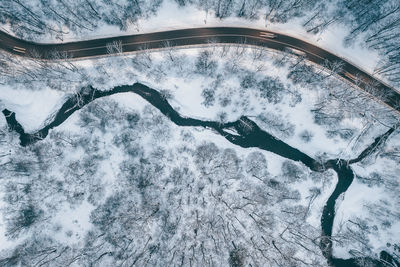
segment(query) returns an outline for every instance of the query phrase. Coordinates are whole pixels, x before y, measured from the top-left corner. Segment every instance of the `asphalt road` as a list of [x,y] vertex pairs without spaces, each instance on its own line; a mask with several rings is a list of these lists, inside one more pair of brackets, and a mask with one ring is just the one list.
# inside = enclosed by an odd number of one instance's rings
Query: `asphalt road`
[[13,37],[4,32],[0,31],[0,48],[14,54],[30,57],[36,57],[49,60],[57,58],[55,55],[62,55],[72,58],[83,58],[108,55],[107,45],[115,41],[122,43],[122,52],[127,52],[138,51],[146,49],[152,49],[179,46],[195,45],[213,43],[223,43],[227,44],[238,43],[244,43],[281,51],[287,51],[299,56],[303,56],[308,60],[324,67],[331,65],[335,62],[341,64],[341,70],[337,72],[341,77],[347,80],[361,89],[368,92],[377,99],[399,112],[400,112],[400,92],[372,76],[344,59],[316,46],[299,39],[286,35],[269,31],[262,31],[257,29],[234,27],[214,27],[212,28],[194,28],[114,37],[56,44],[46,44],[30,42]]

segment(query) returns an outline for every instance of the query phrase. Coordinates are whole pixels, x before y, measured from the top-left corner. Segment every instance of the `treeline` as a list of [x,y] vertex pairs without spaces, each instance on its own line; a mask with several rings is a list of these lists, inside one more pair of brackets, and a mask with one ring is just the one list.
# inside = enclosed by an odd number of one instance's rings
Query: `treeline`
[[138,19],[146,17],[156,12],[163,0],[144,1],[144,0],[129,1],[103,0],[98,1],[90,0],[77,0],[79,1],[65,0],[54,1],[46,0],[27,1],[13,0],[2,0],[0,10],[0,23],[10,25],[12,31],[20,38],[38,40],[43,34],[50,34],[62,40],[64,35],[71,31],[74,33],[93,31],[101,24],[105,24],[118,26],[122,30],[126,30],[129,25],[135,24]]
[[343,21],[350,26],[351,30],[345,41],[351,43],[354,38],[360,36],[364,40],[367,47],[377,50],[385,57],[378,68],[376,69],[376,73],[386,76],[398,86],[400,85],[400,11],[400,1],[383,1],[379,0],[365,1],[346,1],[342,0],[338,9],[344,9],[348,15],[343,16]]

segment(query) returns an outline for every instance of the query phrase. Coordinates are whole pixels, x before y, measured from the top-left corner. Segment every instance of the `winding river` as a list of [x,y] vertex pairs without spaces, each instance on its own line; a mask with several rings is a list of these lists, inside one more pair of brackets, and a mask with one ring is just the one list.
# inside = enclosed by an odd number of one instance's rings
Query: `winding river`
[[[181,116],[168,102],[159,92],[140,83],[136,83],[132,85],[117,86],[108,91],[101,91],[91,87],[86,87],[82,89],[81,93],[68,99],[62,106],[53,119],[47,126],[34,133],[25,133],[23,128],[16,119],[15,113],[6,109],[2,111],[6,118],[9,128],[14,130],[20,135],[20,144],[23,146],[28,146],[46,137],[51,129],[60,125],[71,115],[78,110],[95,99],[119,93],[129,92],[136,93],[146,100],[166,116],[178,126],[191,126],[204,127],[212,130],[223,136],[230,142],[234,144],[245,148],[252,147],[256,147],[271,152],[288,159],[301,162],[313,171],[319,172],[323,172],[330,168],[338,174],[338,182],[334,190],[323,209],[321,220],[321,228],[323,237],[320,242],[320,247],[330,266],[357,266],[357,258],[346,259],[346,260],[334,258],[332,254],[332,229],[335,216],[335,205],[337,198],[349,188],[354,178],[354,174],[349,165],[360,161],[375,151],[395,130],[395,128],[391,128],[378,138],[360,154],[357,158],[348,160],[338,159],[332,159],[325,162],[319,162],[297,149],[292,147],[268,133],[260,129],[256,123],[244,115],[239,119],[232,122],[222,123],[185,117]],[[382,251],[380,255],[382,260],[393,262],[393,264],[398,264],[387,252]],[[382,266],[379,260],[368,259],[377,266]],[[232,135],[232,130],[237,133]]]

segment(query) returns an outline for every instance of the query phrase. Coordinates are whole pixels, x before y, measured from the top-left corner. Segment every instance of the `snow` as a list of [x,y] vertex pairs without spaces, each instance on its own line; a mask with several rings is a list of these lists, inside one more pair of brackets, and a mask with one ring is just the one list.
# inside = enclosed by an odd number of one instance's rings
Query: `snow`
[[[243,18],[229,17],[222,20],[217,18],[210,11],[208,14],[204,11],[197,8],[193,5],[187,5],[183,7],[179,7],[175,0],[164,0],[156,15],[145,19],[140,19],[135,25],[131,24],[126,31],[121,31],[119,27],[102,24],[94,31],[77,36],[71,33],[67,34],[63,36],[63,42],[67,42],[134,34],[198,27],[221,27],[225,26],[240,27],[246,27],[264,30],[269,30],[284,34],[287,34],[319,46],[353,63],[360,68],[365,69],[368,73],[373,73],[376,66],[381,58],[377,52],[363,47],[363,45],[359,40],[355,45],[348,47],[343,44],[343,40],[348,33],[348,30],[337,24],[330,25],[326,30],[321,33],[317,34],[308,33],[302,26],[302,18],[293,19],[284,24],[268,23],[267,26],[262,15],[258,20],[247,20]],[[57,42],[61,41],[53,36],[47,36],[40,39],[42,43]],[[6,24],[3,28],[9,28]]]
[[[360,183],[356,178],[348,190],[344,193],[344,197],[340,204],[341,205],[336,205],[336,212],[333,229],[334,229],[333,233],[335,234],[335,229],[339,229],[340,225],[354,218],[365,218],[368,212],[365,209],[365,205],[369,203],[377,203],[385,196],[385,192],[382,188],[372,187],[372,188]],[[398,238],[400,235],[400,224],[395,221],[391,231],[383,231],[378,234],[373,234],[369,235],[371,246],[372,244],[373,251],[379,251],[385,248],[387,243],[395,243],[399,241]],[[348,252],[348,248],[344,247],[334,246],[334,256],[337,257],[346,259],[352,257]]]
[[[336,206],[337,210],[333,228],[333,234],[340,232],[341,225],[346,225],[349,220],[353,220],[360,218],[366,221],[370,231],[366,233],[373,251],[378,253],[382,250],[388,251],[387,243],[398,244],[400,241],[400,221],[397,219],[399,215],[398,206],[400,202],[398,192],[399,184],[398,180],[399,166],[396,161],[378,156],[373,155],[368,159],[368,164],[357,163],[351,166],[356,176],[360,177],[369,177],[373,173],[377,173],[381,176],[382,180],[379,184],[371,185],[363,183],[356,177],[352,184],[344,195],[340,204]],[[348,252],[349,249],[354,249],[358,245],[350,244],[347,246],[342,247],[338,245],[334,245],[334,255],[343,258],[348,258],[351,256]],[[398,133],[394,133],[389,139],[382,151],[391,150],[399,144],[400,136]],[[382,222],[389,221],[390,226],[384,226]]]
[[[7,237],[6,236],[6,230],[4,218],[1,215],[0,217],[0,251],[2,251],[16,246],[19,242],[19,240],[12,240]],[[3,212],[3,208],[5,208],[5,204],[3,200],[4,196],[4,193],[0,191],[0,212]]]
[[[339,156],[351,158],[357,155],[359,151],[354,149],[354,140],[344,140],[338,137],[327,138],[327,129],[323,126],[315,124],[310,110],[318,99],[319,89],[312,90],[298,86],[294,86],[287,77],[287,67],[278,68],[272,64],[273,53],[268,53],[269,59],[265,62],[266,68],[258,76],[268,75],[279,78],[284,84],[301,93],[303,101],[292,107],[286,98],[281,103],[272,104],[260,98],[254,90],[247,90],[243,96],[238,94],[239,77],[228,76],[217,93],[227,94],[233,103],[224,109],[217,103],[211,107],[202,106],[202,89],[210,84],[210,77],[193,74],[193,64],[200,50],[191,48],[171,52],[186,57],[182,68],[186,71],[182,76],[172,68],[168,68],[163,52],[152,52],[153,64],[165,66],[166,75],[161,80],[156,80],[148,73],[135,70],[126,63],[135,56],[117,57],[79,61],[75,64],[88,74],[88,83],[106,91],[117,85],[133,83],[139,81],[157,90],[168,89],[173,96],[169,103],[184,116],[212,120],[216,120],[217,114],[222,111],[226,112],[228,121],[237,120],[241,115],[255,116],[262,112],[275,115],[281,122],[288,122],[294,125],[294,134],[288,137],[266,124],[259,126],[268,132],[272,132],[278,138],[313,157],[325,153],[331,158]],[[43,87],[38,90],[23,89],[0,85],[0,98],[2,106],[16,112],[17,120],[22,124],[26,131],[31,132],[41,128],[58,109],[66,98],[66,93]],[[121,128],[108,129],[104,134],[99,131],[89,132],[84,124],[79,126],[79,110],[53,131],[81,135],[91,134],[100,136],[102,144],[100,154],[107,156],[98,169],[98,174],[106,188],[103,197],[110,196],[118,187],[121,179],[118,175],[120,163],[125,159],[124,153],[113,145],[113,138]],[[155,145],[164,146],[173,149],[180,147],[182,143],[179,134],[184,128],[194,136],[194,140],[191,144],[192,149],[203,142],[210,141],[216,143],[221,148],[233,148],[242,160],[250,153],[261,150],[254,148],[245,149],[232,144],[223,137],[209,129],[189,127],[181,128],[168,121],[172,138],[166,143],[161,140],[155,140],[150,131],[146,131],[140,139],[146,153],[150,153]],[[86,201],[74,208],[65,203],[52,220],[53,224],[61,226],[61,230],[53,236],[60,242],[71,244],[82,242],[85,234],[92,226],[89,221],[90,212],[96,207]],[[386,192],[381,188],[370,188],[356,180],[337,204],[337,216],[335,220],[334,233],[341,223],[355,215],[361,216],[366,202],[376,202],[384,198]],[[323,206],[333,190],[337,180],[336,175],[331,175],[332,181],[323,188],[321,194],[314,202],[307,222],[316,228],[320,228],[320,218]],[[137,110],[143,112],[149,103],[134,93],[124,93],[107,97],[107,100],[116,101],[120,107],[127,111]],[[393,223],[392,232],[383,232],[375,238],[370,238],[374,248],[377,252],[386,241],[396,241],[395,237],[399,235],[400,223]],[[274,177],[281,175],[282,163],[286,160],[272,153],[261,151],[266,157],[268,162],[268,172]],[[299,203],[305,205],[310,188],[323,186],[309,179],[291,185],[291,189],[300,191],[301,196]],[[341,128],[346,127],[355,128],[357,133],[363,132],[364,124],[360,117],[354,116],[343,121],[335,127]],[[381,132],[382,128],[372,125],[373,130],[361,138],[359,147],[363,148]],[[68,150],[68,160],[83,158],[84,150],[70,146]],[[108,68],[108,78],[103,82],[95,82],[96,76],[101,75],[94,68],[104,65]],[[306,143],[298,136],[305,130],[311,130],[314,136],[310,142]],[[256,67],[246,55],[241,65],[252,72]],[[337,256],[348,257],[346,248],[335,247],[334,252]],[[191,169],[195,169],[193,162],[180,159],[170,164],[188,164]],[[218,72],[230,59],[216,57],[219,65]],[[53,169],[53,174],[62,177],[64,165]],[[357,173],[372,171],[355,167]],[[4,239],[0,226],[0,243]],[[4,246],[13,246],[12,243],[3,242]],[[248,101],[248,105],[240,105],[241,101]],[[97,99],[101,103],[105,99]]]
[[[169,64],[164,51],[151,52],[153,66],[161,66],[166,74],[161,80],[154,80],[151,75],[152,71],[147,72],[140,72],[129,66],[129,60],[136,55],[131,55],[88,60],[76,61],[75,64],[89,74],[89,79],[85,82],[101,90],[108,90],[117,85],[132,84],[137,81],[159,90],[168,90],[173,94],[173,98],[169,101],[172,106],[184,116],[208,120],[218,120],[217,115],[225,112],[227,121],[235,121],[243,115],[250,116],[256,116],[262,113],[270,113],[289,122],[294,125],[294,134],[288,137],[273,131],[268,126],[256,120],[259,126],[296,148],[313,157],[324,152],[332,157],[353,158],[360,152],[355,150],[351,140],[347,141],[337,137],[328,138],[326,127],[315,124],[310,108],[317,102],[320,92],[295,85],[287,78],[288,67],[277,67],[271,63],[276,53],[266,52],[267,59],[263,62],[264,70],[256,74],[261,77],[265,75],[278,78],[288,87],[302,95],[302,101],[295,106],[290,106],[288,101],[276,104],[269,103],[264,99],[260,98],[254,90],[246,91],[244,96],[238,94],[240,80],[237,75],[224,74],[224,66],[229,63],[229,59],[217,57],[222,48],[213,48],[214,54],[213,58],[217,61],[219,66],[216,72],[226,76],[221,85],[217,88],[216,95],[226,95],[233,102],[225,108],[216,103],[212,106],[207,107],[202,104],[202,89],[209,87],[213,80],[208,77],[194,74],[193,66],[199,52],[205,49],[192,48],[188,49],[176,49],[170,52],[174,55],[183,57],[183,73],[178,73],[172,68],[167,68],[165,64]],[[4,107],[15,112],[17,119],[27,132],[33,132],[43,127],[51,118],[63,103],[69,94],[54,90],[44,86],[43,90],[24,89],[21,85],[17,89],[3,84],[0,88],[0,98]],[[356,134],[362,132],[364,125],[362,120],[358,117],[347,118],[337,127],[357,129]],[[238,61],[241,67],[250,71],[255,71],[257,67],[251,59],[251,48],[246,48],[246,54]],[[96,66],[107,66],[107,79],[102,79],[99,84],[96,79],[98,75],[105,76],[97,71]],[[302,131],[312,129],[313,136],[310,142],[306,144],[300,137]],[[367,143],[382,130],[378,130],[366,137]],[[125,105],[132,106],[136,105],[137,100],[126,101]],[[120,64],[126,65],[125,72],[120,70]],[[363,139],[358,149],[363,149]],[[122,101],[129,93],[117,100]],[[231,48],[230,53],[235,53],[235,48]]]
[[345,59],[360,68],[366,70],[366,72],[373,73],[376,66],[381,58],[379,54],[376,51],[363,47],[359,41],[351,46],[344,46],[343,41],[348,34],[349,30],[339,25],[334,24],[321,33],[317,34],[308,33],[301,25],[300,19],[295,19],[285,24],[271,24],[266,27],[266,29],[289,35],[318,46],[340,57]]
[[[4,116],[0,116],[0,128],[6,127],[7,125],[7,124],[6,120]],[[1,108],[1,106],[0,107],[2,110],[3,108]],[[1,104],[1,101],[0,103]]]
[[74,243],[80,242],[84,242],[84,238],[87,232],[93,226],[90,222],[90,213],[95,207],[86,201],[85,201],[77,207],[70,207],[67,203],[64,206],[54,218],[52,224],[61,226],[61,230],[54,235],[55,239],[59,241],[70,245]]
[[[365,69],[368,73],[373,73],[374,69],[381,58],[377,52],[369,49],[364,48],[360,42],[351,47],[346,47],[343,43],[344,38],[348,34],[348,30],[336,24],[327,28],[322,34],[316,34],[308,33],[302,26],[301,18],[291,20],[287,23],[283,24],[268,23],[267,26],[263,18],[251,21],[242,18],[232,17],[225,18],[222,20],[217,18],[212,14],[207,14],[203,11],[191,5],[183,7],[179,7],[175,1],[167,0],[163,2],[156,16],[149,19],[139,21],[138,33],[145,33],[168,30],[197,27],[219,27],[223,26],[240,27],[246,27],[264,30],[268,30],[290,35],[316,45],[349,61],[355,63],[355,65]],[[127,31],[133,34],[135,31],[131,29]]]
[[20,89],[22,88],[17,89],[6,85],[0,85],[0,98],[3,108],[5,108],[16,113],[16,118],[23,126],[26,132],[33,132],[41,128],[45,125],[46,120],[50,115],[55,113],[61,106],[65,100],[65,93],[48,88],[44,88],[40,90],[33,90],[28,88]]

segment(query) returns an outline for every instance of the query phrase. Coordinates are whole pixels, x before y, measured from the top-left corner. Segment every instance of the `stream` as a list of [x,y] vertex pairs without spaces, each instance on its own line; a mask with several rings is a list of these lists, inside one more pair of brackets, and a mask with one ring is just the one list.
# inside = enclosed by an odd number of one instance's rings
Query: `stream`
[[[395,130],[395,128],[391,128],[382,135],[376,138],[374,142],[363,151],[357,158],[349,160],[337,159],[332,159],[325,162],[319,162],[297,149],[292,147],[268,133],[260,129],[256,123],[244,115],[239,119],[232,122],[222,123],[185,117],[181,116],[168,102],[159,92],[140,83],[136,83],[132,85],[117,86],[108,91],[101,91],[89,86],[82,89],[80,93],[68,99],[62,106],[50,123],[43,128],[34,133],[26,133],[20,123],[16,120],[15,113],[6,109],[2,111],[6,119],[9,128],[19,133],[21,146],[27,146],[45,138],[48,134],[49,130],[62,124],[70,115],[95,99],[119,93],[130,92],[135,93],[139,95],[151,104],[178,126],[194,126],[207,128],[212,130],[223,136],[230,142],[243,148],[254,147],[271,152],[288,159],[301,162],[313,171],[319,172],[323,172],[329,169],[334,170],[338,176],[338,183],[324,206],[321,218],[322,238],[320,242],[320,248],[329,265],[334,266],[360,266],[355,262],[360,259],[353,258],[344,260],[332,257],[332,229],[335,216],[335,206],[337,198],[349,188],[354,178],[354,174],[349,165],[360,161],[375,151]],[[383,251],[379,254],[381,259],[393,263],[393,266],[400,266],[400,264],[396,261],[387,252]],[[377,266],[384,266],[380,260],[367,259],[373,262]],[[238,133],[232,135],[232,131]]]

